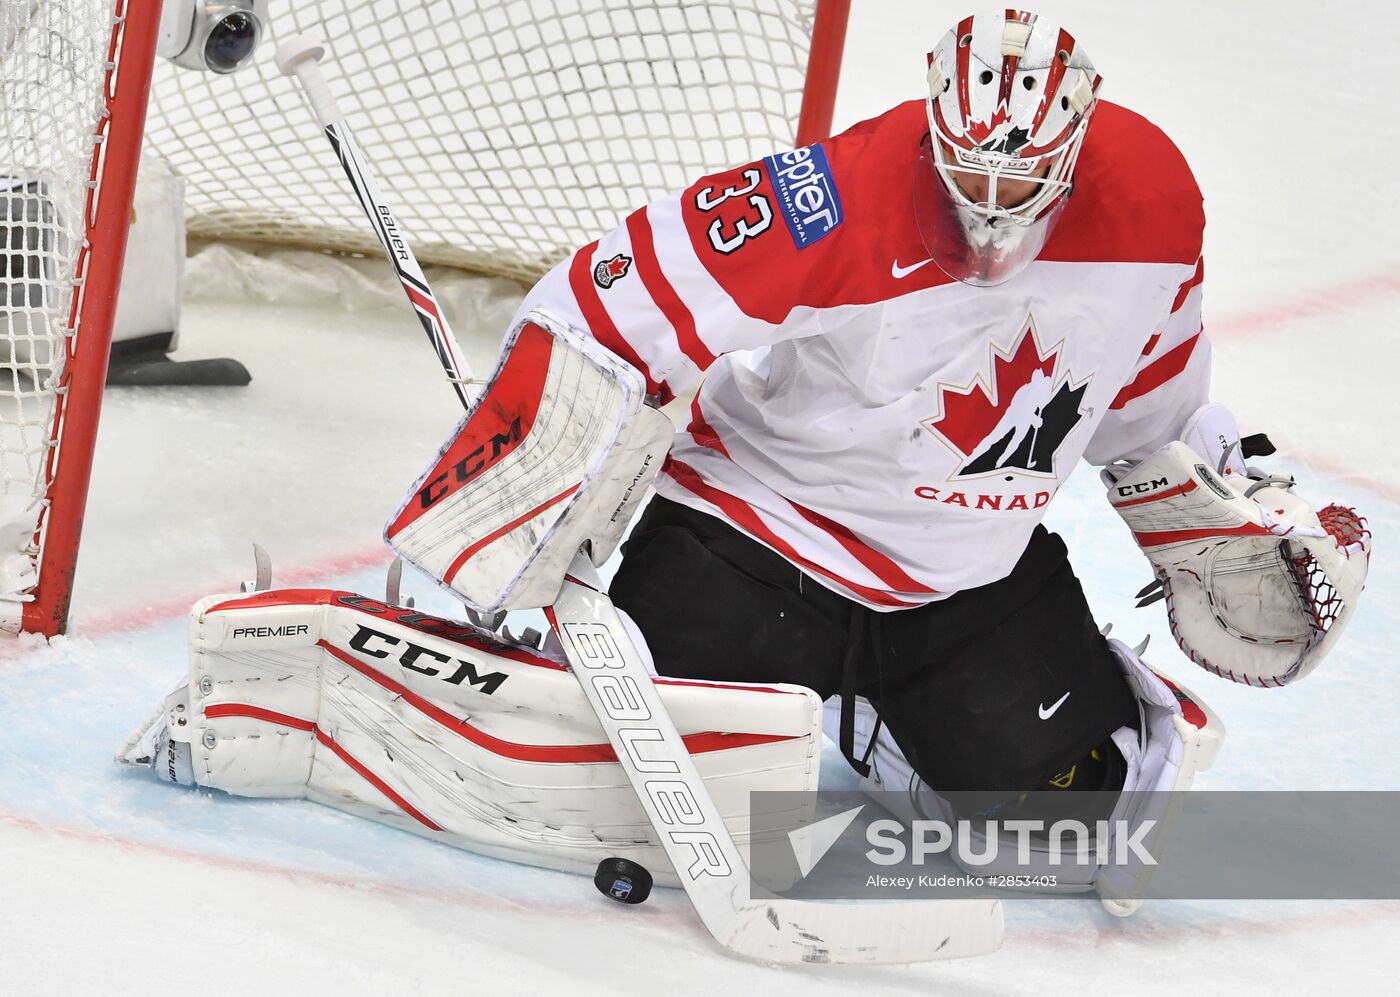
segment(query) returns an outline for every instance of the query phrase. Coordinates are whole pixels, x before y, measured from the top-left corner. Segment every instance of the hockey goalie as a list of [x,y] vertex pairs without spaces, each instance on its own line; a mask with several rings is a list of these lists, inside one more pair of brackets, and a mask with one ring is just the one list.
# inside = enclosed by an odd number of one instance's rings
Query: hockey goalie
[[[1338,642],[1363,589],[1371,543],[1364,519],[1345,506],[1314,507],[1287,480],[1252,464],[1272,451],[1209,396],[1210,347],[1203,329],[1202,196],[1181,154],[1152,123],[1099,97],[1101,79],[1081,44],[1053,19],[1001,9],[961,19],[928,56],[927,92],[824,142],[716,173],[642,208],[555,267],[524,299],[488,387],[388,522],[391,547],[458,597],[477,619],[554,601],[580,548],[600,565],[628,534],[609,594],[654,668],[656,687],[733,833],[743,841],[750,790],[815,787],[823,726],[870,787],[904,792],[913,812],[946,811],[958,791],[1110,799],[1118,817],[1148,790],[1185,790],[1216,753],[1224,728],[1203,701],[1145,664],[1138,650],[1103,635],[1072,569],[1065,542],[1040,521],[1081,457],[1101,468],[1109,504],[1131,531],[1156,577],[1143,602],[1162,601],[1180,651],[1212,674],[1265,689],[1302,680]],[[251,796],[304,797],[489,854],[582,872],[621,854],[677,881],[556,643],[527,641],[342,591],[269,591],[204,599],[192,611],[190,675],[123,752],[167,780]],[[1060,889],[1095,890],[1128,912],[1142,884],[1090,870]],[[694,388],[687,429],[677,435],[656,407]]]

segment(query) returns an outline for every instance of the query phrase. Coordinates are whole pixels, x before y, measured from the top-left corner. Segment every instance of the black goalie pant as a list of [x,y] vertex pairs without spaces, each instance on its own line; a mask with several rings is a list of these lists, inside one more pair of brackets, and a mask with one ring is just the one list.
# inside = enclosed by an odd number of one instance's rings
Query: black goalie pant
[[1119,667],[1094,622],[1060,537],[1038,526],[1018,564],[1005,579],[917,608],[888,612],[872,611],[804,577],[792,563],[717,518],[656,496],[634,529],[610,592],[615,604],[629,613],[643,632],[661,675],[715,680],[794,683],[812,688],[823,698],[852,689],[875,704],[887,729],[925,782],[941,792],[962,790],[1012,792],[1036,789],[1083,758],[1120,726],[1137,726],[1137,706]]

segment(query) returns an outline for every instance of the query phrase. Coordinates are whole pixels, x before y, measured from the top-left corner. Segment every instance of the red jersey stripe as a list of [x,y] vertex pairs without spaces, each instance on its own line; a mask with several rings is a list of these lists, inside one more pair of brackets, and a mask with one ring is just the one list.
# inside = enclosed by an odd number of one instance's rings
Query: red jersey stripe
[[680,350],[699,370],[705,370],[718,359],[700,340],[693,314],[667,278],[658,259],[646,207],[628,216],[626,224],[631,241],[637,272],[653,301],[673,328]]
[[655,379],[648,365],[628,342],[622,336],[602,302],[593,279],[592,258],[599,244],[596,240],[577,251],[572,259],[569,272],[570,286],[588,326],[588,330],[598,342],[636,369],[645,379],[648,393],[659,398],[663,405],[675,397],[668,385]]
[[871,547],[857,537],[845,526],[797,503],[787,500],[797,513],[809,522],[821,529],[838,542],[844,549],[888,586],[891,590],[914,593],[935,594],[937,590],[931,589],[913,579],[897,564],[887,556]]
[[884,591],[868,587],[842,577],[803,557],[789,544],[764,523],[757,511],[742,500],[718,489],[703,480],[695,470],[671,456],[663,466],[663,470],[685,489],[716,506],[731,520],[797,565],[828,578],[872,603],[884,606],[906,608],[918,604],[905,602]]
[[690,409],[692,418],[688,427],[688,431],[697,444],[717,452],[728,458],[730,455],[717,433],[705,418],[700,408],[700,396],[698,392],[692,400]]
[[1140,371],[1133,381],[1121,390],[1110,405],[1113,410],[1122,409],[1129,401],[1147,394],[1171,380],[1185,370],[1200,339],[1200,332],[1172,349]]
[[[895,591],[935,594],[936,590],[930,589],[913,579],[888,557],[861,541],[846,526],[790,500],[785,500],[802,517],[825,532],[890,588]],[[709,424],[701,412],[698,393],[691,403],[691,421],[687,429],[695,442],[728,458],[730,454],[715,430]]]
[[1198,261],[1192,277],[1182,284],[1178,291],[1171,310],[1173,314],[1180,310],[1191,290],[1203,282],[1204,273],[1202,256]]

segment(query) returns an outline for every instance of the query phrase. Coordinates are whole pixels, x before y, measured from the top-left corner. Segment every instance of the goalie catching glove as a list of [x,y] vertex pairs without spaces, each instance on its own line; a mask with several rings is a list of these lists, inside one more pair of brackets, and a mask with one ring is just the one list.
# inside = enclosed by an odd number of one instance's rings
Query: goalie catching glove
[[1282,686],[1311,672],[1332,648],[1352,615],[1367,574],[1371,534],[1355,510],[1334,505],[1316,511],[1292,491],[1293,480],[1265,475],[1246,467],[1238,451],[1239,435],[1232,416],[1220,405],[1208,405],[1194,415],[1182,436],[1196,447],[1175,441],[1135,466],[1104,471],[1111,503],[1133,532],[1134,538],[1153,565],[1166,602],[1171,632],[1184,653],[1207,670],[1234,681],[1262,687]]
[[615,548],[669,449],[674,430],[667,416],[645,405],[645,385],[636,371],[587,338],[546,314],[533,312],[507,337],[499,364],[488,385],[430,468],[421,476],[386,529],[386,540],[396,552],[434,577],[473,608],[485,613],[545,606],[554,601],[573,555],[587,543],[594,565],[601,565]]

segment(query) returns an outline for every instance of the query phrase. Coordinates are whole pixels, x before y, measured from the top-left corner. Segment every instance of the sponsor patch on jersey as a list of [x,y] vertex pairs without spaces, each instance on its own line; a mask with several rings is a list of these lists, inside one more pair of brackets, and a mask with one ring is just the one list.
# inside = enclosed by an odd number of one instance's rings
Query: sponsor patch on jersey
[[772,183],[780,209],[797,248],[804,249],[827,235],[844,220],[839,196],[824,148],[819,144],[764,158],[763,163]]
[[618,254],[610,259],[599,262],[594,269],[594,280],[599,287],[607,289],[616,281],[626,276],[633,261],[631,257],[622,254]]

